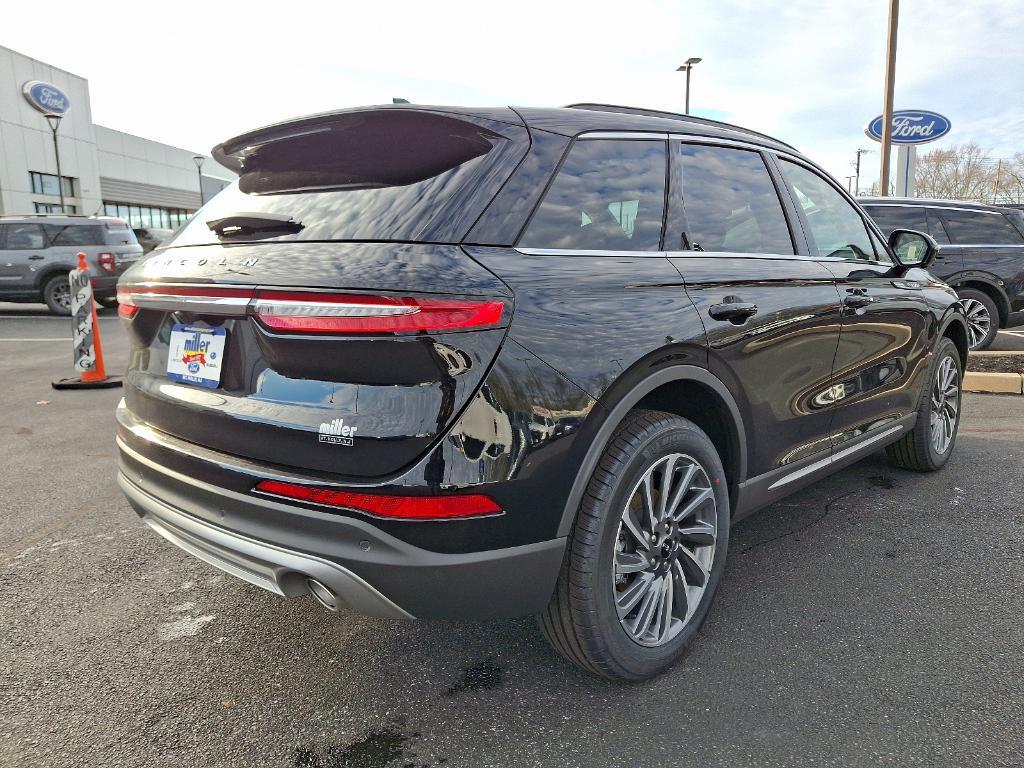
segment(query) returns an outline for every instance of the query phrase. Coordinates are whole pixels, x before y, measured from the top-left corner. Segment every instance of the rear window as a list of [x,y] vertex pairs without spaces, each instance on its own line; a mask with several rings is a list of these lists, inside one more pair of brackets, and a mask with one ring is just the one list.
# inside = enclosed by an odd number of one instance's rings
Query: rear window
[[926,233],[929,231],[926,208],[918,206],[863,206],[878,226],[888,236],[894,229],[910,229]]
[[683,144],[681,149],[683,198],[688,226],[687,237],[694,248],[699,247],[705,251],[776,254],[794,254],[794,247],[780,199],[762,158],[759,153],[738,149]]
[[1024,245],[1024,238],[1005,216],[997,212],[939,209],[939,215],[949,235],[951,242],[958,245]]
[[487,121],[494,129],[469,121],[426,111],[377,110],[341,114],[325,123],[285,126],[252,136],[252,142],[224,148],[224,154],[240,168],[239,180],[220,192],[189,220],[170,245],[176,246],[222,242],[206,223],[241,213],[289,217],[302,226],[297,232],[265,231],[229,240],[384,240],[449,242],[460,240],[529,147],[525,128]]
[[43,226],[52,246],[93,246],[106,244],[104,240],[104,227],[100,224],[45,224]]
[[666,142],[662,140],[629,140],[589,139],[576,142],[519,242],[520,247],[580,250],[656,251],[660,249],[665,198],[666,166]]

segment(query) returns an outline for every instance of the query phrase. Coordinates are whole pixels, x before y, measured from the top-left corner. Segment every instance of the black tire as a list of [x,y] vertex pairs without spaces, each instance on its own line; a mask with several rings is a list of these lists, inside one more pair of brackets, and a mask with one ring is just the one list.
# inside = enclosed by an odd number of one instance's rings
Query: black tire
[[[948,338],[941,338],[929,374],[928,382],[918,409],[918,417],[914,428],[884,450],[891,461],[901,468],[922,472],[936,471],[945,465],[954,449],[961,414],[963,373],[959,351],[954,343]],[[932,418],[934,404],[933,391],[944,360],[949,360],[956,373],[956,388],[955,401],[956,415],[951,438],[943,451],[937,450],[933,437],[936,424]]]
[[[971,351],[980,351],[989,347],[995,339],[999,329],[1000,321],[999,311],[990,295],[978,290],[966,288],[957,291],[958,297],[964,304],[968,314],[968,341]],[[983,332],[979,325],[978,320],[983,322],[987,321],[987,328]]]
[[[725,567],[728,543],[730,510],[726,478],[717,451],[705,432],[688,420],[660,411],[634,410],[615,431],[590,480],[569,539],[562,570],[550,604],[538,618],[544,636],[557,651],[584,670],[615,680],[641,681],[657,675],[678,660],[706,618]],[[682,509],[701,494],[705,500],[698,505],[699,515],[715,520],[718,530],[709,553],[706,544],[687,544],[702,548],[702,558],[711,558],[700,597],[685,606],[687,591],[664,583],[667,576],[674,586],[680,584],[673,568],[687,562],[679,552],[658,564],[665,589],[674,589],[664,601],[673,608],[663,626],[673,625],[675,633],[659,645],[644,645],[632,637],[616,611],[616,601],[632,588],[624,583],[626,579],[657,578],[655,571],[629,576],[616,575],[616,558],[641,554],[639,545],[633,553],[621,551],[623,537],[628,537],[621,516],[650,469],[674,454],[683,454],[672,470],[661,475],[683,478],[684,467],[699,466],[707,485],[684,487],[681,482],[668,495],[675,497],[678,488],[684,488],[678,508]],[[670,537],[663,546],[654,545],[642,558],[658,556],[673,549]],[[681,547],[682,528],[675,528],[676,548]],[[674,616],[675,609],[687,612],[681,620]],[[678,521],[699,519],[685,516]]]
[[110,296],[112,297],[97,298],[96,300],[97,304],[104,308],[111,309],[118,307],[118,302],[116,297]]
[[48,278],[43,287],[42,296],[51,313],[59,315],[70,316],[71,312],[70,301],[71,295],[68,274],[57,274]]

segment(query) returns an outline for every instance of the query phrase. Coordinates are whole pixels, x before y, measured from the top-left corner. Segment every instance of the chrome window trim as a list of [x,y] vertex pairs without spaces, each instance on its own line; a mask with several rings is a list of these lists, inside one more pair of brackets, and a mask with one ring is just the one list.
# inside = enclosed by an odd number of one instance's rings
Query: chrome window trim
[[581,249],[542,248],[516,247],[513,249],[522,255],[541,256],[578,256],[611,257],[664,256],[665,252],[661,250],[615,250]]
[[948,210],[987,214],[987,215],[1002,216],[1002,212],[982,209],[948,206],[941,206],[905,203],[887,203],[867,202],[861,204],[863,208],[880,207],[897,207],[925,209],[935,211],[946,211]]
[[657,140],[664,141],[669,138],[669,134],[665,132],[616,131],[589,131],[576,136],[577,140],[609,139],[610,140]]

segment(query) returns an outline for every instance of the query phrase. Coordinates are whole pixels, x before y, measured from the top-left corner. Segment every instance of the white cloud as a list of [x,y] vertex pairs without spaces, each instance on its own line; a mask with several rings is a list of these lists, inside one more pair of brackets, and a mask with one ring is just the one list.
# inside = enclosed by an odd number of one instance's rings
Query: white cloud
[[[842,178],[857,147],[878,148],[862,134],[863,125],[881,111],[886,3],[882,1],[634,0],[630,3],[482,2],[381,2],[200,3],[189,0],[173,3],[137,3],[115,10],[74,2],[48,2],[43,22],[38,9],[22,2],[5,7],[0,43],[90,78],[94,121],[191,149],[204,149],[237,132],[287,117],[352,105],[387,102],[396,95],[422,103],[559,105],[576,101],[601,101],[679,110],[683,99],[683,75],[673,70],[687,55],[705,58],[693,71],[692,105],[795,144]],[[896,107],[930,108],[948,115],[954,123],[948,142],[975,140],[1002,156],[1024,148],[1020,96],[1024,72],[1024,5],[1018,0],[920,0],[902,5]],[[877,175],[878,153],[865,158],[864,179]]]

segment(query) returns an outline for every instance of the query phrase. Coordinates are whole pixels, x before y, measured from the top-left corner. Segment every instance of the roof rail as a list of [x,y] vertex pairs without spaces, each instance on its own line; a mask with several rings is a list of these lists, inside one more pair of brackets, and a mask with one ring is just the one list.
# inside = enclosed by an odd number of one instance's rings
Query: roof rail
[[772,136],[757,131],[721,121],[674,112],[625,106],[594,103],[574,103],[564,108],[638,115],[653,117],[680,119],[704,125],[723,128],[769,140],[795,150],[793,146]]

